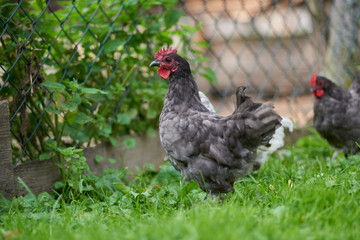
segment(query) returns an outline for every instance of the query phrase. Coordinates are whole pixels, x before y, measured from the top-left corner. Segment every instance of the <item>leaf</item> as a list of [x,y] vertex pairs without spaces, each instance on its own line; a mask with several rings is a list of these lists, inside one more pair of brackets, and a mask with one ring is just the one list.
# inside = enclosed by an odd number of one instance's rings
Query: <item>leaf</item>
[[85,98],[81,98],[82,103],[86,104],[86,106],[87,104],[89,108],[91,105],[92,105],[90,101],[89,100]]
[[140,195],[139,193],[132,191],[128,192],[135,198]]
[[48,88],[61,89],[61,90],[65,89],[65,86],[63,84],[54,82],[45,82],[41,83],[41,85]]
[[17,3],[5,3],[7,4],[2,4],[2,8],[3,8],[10,6],[16,6],[19,4]]
[[73,125],[75,122],[76,116],[77,114],[73,112],[69,112],[71,113],[68,113],[66,119],[66,123],[63,124],[65,124],[68,123],[66,124]]
[[159,32],[160,29],[162,25],[160,22],[156,22],[152,23],[152,24],[148,26],[148,30],[153,33]]
[[99,163],[103,161],[104,160],[103,156],[99,155],[96,155],[95,158],[95,162]]
[[64,187],[64,183],[61,181],[57,181],[56,183],[55,181],[54,188],[57,189],[62,189],[60,188]]
[[61,112],[55,109],[55,108],[51,106],[48,106],[45,108],[46,112],[51,113],[57,114],[57,115],[61,114]]
[[79,192],[82,193],[83,189],[83,184],[82,184],[84,180],[85,179],[80,179],[80,181],[78,183]]
[[138,3],[140,1],[138,0],[128,0],[127,2],[126,0],[126,5],[134,5]]
[[147,112],[146,117],[150,119],[152,119],[156,118],[157,114],[157,111],[150,105],[148,109],[147,108]]
[[166,13],[164,17],[165,24],[166,28],[169,28],[176,24],[180,18],[183,14],[183,10],[182,9],[178,9],[176,10],[172,10]]
[[209,43],[205,41],[198,41],[194,43],[197,45],[205,48],[209,48]]
[[144,166],[148,169],[152,171],[156,170],[155,169],[155,166],[153,164],[149,163],[145,163]]
[[331,179],[325,182],[326,187],[331,187],[337,185],[336,181]]
[[147,130],[147,134],[152,137],[156,136],[156,131],[151,127],[150,126]]
[[107,92],[100,90],[102,89],[90,88],[81,88],[81,92],[87,94],[107,94]]
[[185,195],[186,194],[187,194],[191,191],[198,188],[198,186],[194,180],[191,181],[184,186],[181,190],[181,193]]
[[113,39],[115,40],[111,40],[104,44],[104,52],[107,53],[113,52],[116,51],[117,48],[125,43],[126,42],[120,39]]
[[71,104],[76,105],[76,108],[82,101],[82,100],[79,94],[75,94],[73,97]]
[[112,158],[108,158],[109,163],[114,164],[116,163],[116,159]]
[[71,155],[72,154],[73,154],[74,147],[69,147],[67,148],[59,148],[59,152],[64,155],[67,156]]
[[111,125],[105,125],[104,127],[103,125],[101,129],[99,129],[99,135],[103,136],[107,138],[109,138],[111,133],[112,133],[112,130]]
[[136,146],[136,142],[135,138],[129,137],[130,138],[126,138],[122,143],[124,144],[125,148],[130,149],[135,147]]
[[75,122],[80,124],[84,124],[89,122],[93,120],[94,119],[90,116],[82,112],[78,112],[75,117]]
[[113,183],[114,186],[120,191],[125,194],[128,194],[131,190],[131,188],[121,183]]
[[181,27],[182,27],[184,32],[194,33],[200,30],[201,28],[201,24],[196,24],[198,25],[193,26],[186,24],[182,24]]
[[46,160],[51,158],[51,154],[49,153],[42,153],[41,155],[40,153],[39,160]]
[[66,103],[62,103],[60,106],[66,110],[71,111],[69,112],[73,112],[77,107],[77,105],[70,103],[71,104]]
[[35,195],[26,184],[20,177],[17,177],[18,181],[22,186],[23,184],[23,186],[27,191],[31,197],[31,198],[37,202],[38,202],[38,200]]
[[130,124],[131,120],[131,117],[129,113],[127,111],[126,113],[122,113],[117,115],[117,117],[119,124],[126,125]]
[[110,142],[114,147],[118,147],[118,140],[117,139],[113,137],[109,137]]
[[73,91],[77,90],[82,87],[81,86],[78,82],[77,79],[73,78],[72,81],[69,82],[69,85]]
[[204,67],[204,71],[206,72],[199,74],[208,80],[209,82],[213,84],[214,83],[218,83],[218,80],[216,74],[213,70],[214,69],[212,69],[208,67]]
[[70,127],[66,129],[69,129],[70,133],[70,137],[74,140],[76,141],[85,142],[89,141],[89,137],[83,132],[82,131],[78,131],[78,128],[73,128],[69,126]]
[[45,141],[45,145],[50,147],[54,149],[57,149],[57,147],[55,143],[52,139],[48,139]]

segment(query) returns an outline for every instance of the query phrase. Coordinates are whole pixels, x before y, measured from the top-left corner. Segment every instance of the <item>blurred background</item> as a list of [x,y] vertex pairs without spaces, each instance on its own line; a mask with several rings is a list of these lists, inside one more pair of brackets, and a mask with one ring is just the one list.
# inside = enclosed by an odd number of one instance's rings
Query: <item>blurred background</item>
[[231,96],[238,85],[248,85],[248,93],[258,100],[268,100],[275,102],[276,109],[281,115],[289,117],[300,127],[312,121],[312,112],[313,100],[309,90],[309,81],[312,73],[323,74],[346,88],[352,80],[359,65],[359,1],[282,1],[260,0],[248,1],[244,0],[216,1],[188,0],[181,3],[185,11],[185,16],[179,21],[192,25],[200,24],[200,30],[194,35],[193,40],[206,42],[208,48],[202,50],[204,55],[211,59],[205,64],[214,71],[219,81],[211,83],[204,78],[198,77],[199,88],[209,94],[215,104],[217,110],[224,114],[230,114],[233,109]]
[[[233,111],[232,96],[237,86],[248,85],[248,94],[258,101],[273,101],[279,113],[292,119],[298,128],[311,124],[313,101],[309,88],[310,76],[314,73],[322,74],[347,88],[356,74],[360,64],[359,53],[359,33],[360,5],[358,0],[296,0],[290,1],[276,0],[192,0],[182,1],[129,0],[116,3],[105,1],[16,1],[4,0],[0,12],[0,100],[9,100],[13,156],[14,165],[33,159],[47,159],[70,146],[84,147],[93,146],[102,141],[108,141],[114,146],[120,144],[132,149],[136,144],[133,134],[156,135],[158,120],[167,86],[165,82],[147,67],[155,52],[163,46],[172,46],[178,48],[178,53],[188,59],[201,91],[207,94],[219,113],[225,115]],[[128,136],[124,141],[118,142],[119,136]]]

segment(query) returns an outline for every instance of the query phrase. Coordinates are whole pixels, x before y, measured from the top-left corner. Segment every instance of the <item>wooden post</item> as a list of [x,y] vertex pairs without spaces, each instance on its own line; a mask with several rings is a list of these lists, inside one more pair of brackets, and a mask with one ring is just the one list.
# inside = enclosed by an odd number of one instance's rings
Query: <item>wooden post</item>
[[14,167],[12,163],[12,153],[10,133],[9,110],[7,101],[0,101],[0,198],[2,194],[6,198],[10,198],[14,196],[24,195],[28,193],[24,187],[19,183],[17,178],[19,177],[24,181],[34,194],[38,194],[45,191],[49,191],[52,189],[54,182],[60,179],[60,173],[58,168],[54,164],[52,160],[41,161],[37,160],[26,162]]
[[8,198],[14,193],[14,178],[12,160],[12,153],[11,144],[10,131],[9,112],[8,101],[0,101],[0,194]]

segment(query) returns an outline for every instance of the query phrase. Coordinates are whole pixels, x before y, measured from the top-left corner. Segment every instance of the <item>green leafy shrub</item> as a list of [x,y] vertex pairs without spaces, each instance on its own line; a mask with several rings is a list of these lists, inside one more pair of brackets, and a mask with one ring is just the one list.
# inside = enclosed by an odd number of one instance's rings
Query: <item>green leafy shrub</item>
[[[189,46],[189,38],[198,28],[185,25],[175,27],[183,13],[182,9],[174,9],[178,1],[170,0],[133,0],[116,2],[108,1],[63,1],[60,6],[55,3],[40,1],[24,1],[19,4],[6,0],[0,10],[1,19],[0,26],[5,32],[0,38],[3,52],[0,57],[2,86],[1,96],[10,101],[11,129],[14,137],[13,146],[14,161],[40,158],[45,159],[55,154],[61,156],[60,152],[46,143],[49,139],[58,147],[85,146],[103,140],[109,140],[113,145],[117,145],[117,137],[133,133],[154,133],[158,123],[158,116],[161,111],[163,98],[167,87],[166,82],[154,76],[154,71],[149,71],[147,67],[153,58],[153,54],[161,47],[171,45],[176,37],[181,40],[177,47],[182,49],[183,56],[192,53],[195,58],[194,65],[198,65],[206,60],[199,51],[191,50]],[[133,138],[123,143],[128,147],[134,146]],[[213,80],[213,73],[208,70],[203,75]]]

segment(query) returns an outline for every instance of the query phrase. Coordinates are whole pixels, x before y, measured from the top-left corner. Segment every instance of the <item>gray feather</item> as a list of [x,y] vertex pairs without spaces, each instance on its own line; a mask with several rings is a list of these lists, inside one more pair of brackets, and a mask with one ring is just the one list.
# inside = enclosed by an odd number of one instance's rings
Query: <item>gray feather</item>
[[315,98],[314,107],[314,125],[319,134],[328,141],[330,145],[341,149],[345,154],[345,155],[358,153],[360,150],[356,143],[360,143],[360,83],[357,77],[347,92],[328,79],[318,75],[317,81],[321,80],[325,82],[324,95],[320,98]]
[[174,167],[188,180],[194,179],[202,189],[216,195],[232,191],[234,181],[252,172],[258,165],[256,158],[256,153],[259,146],[270,140],[275,131],[280,125],[281,117],[275,112],[271,103],[262,104],[253,102],[240,87],[237,92],[237,100],[234,113],[226,117],[221,116],[210,110],[202,104],[198,89],[190,70],[189,64],[182,58],[173,52],[165,55],[171,57],[177,64],[177,70],[170,73],[168,91],[164,101],[164,106],[160,118],[159,130],[161,143]]

